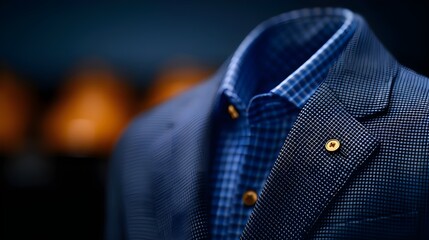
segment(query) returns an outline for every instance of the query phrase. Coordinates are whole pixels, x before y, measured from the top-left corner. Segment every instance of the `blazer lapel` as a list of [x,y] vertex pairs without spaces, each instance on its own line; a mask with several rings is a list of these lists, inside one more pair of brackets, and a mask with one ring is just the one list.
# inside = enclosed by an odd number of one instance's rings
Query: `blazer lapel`
[[[288,239],[302,239],[318,217],[333,198],[353,174],[368,158],[378,146],[377,139],[370,133],[353,117],[346,111],[328,88],[322,86],[301,112],[294,126],[284,144],[263,190],[243,233],[243,239],[269,239],[273,238]],[[325,143],[330,139],[338,139],[341,145],[336,152],[328,152],[325,148]]]
[[[303,239],[319,217],[336,195],[347,183],[350,178],[358,171],[360,166],[374,154],[379,144],[377,137],[368,131],[361,122],[368,117],[372,117],[383,113],[387,109],[393,80],[396,75],[398,67],[396,62],[375,38],[362,18],[356,16],[358,27],[342,54],[330,70],[326,79],[302,109],[283,146],[242,234],[243,239]],[[325,143],[330,139],[338,139],[341,147],[335,152],[330,152],[325,149]]]

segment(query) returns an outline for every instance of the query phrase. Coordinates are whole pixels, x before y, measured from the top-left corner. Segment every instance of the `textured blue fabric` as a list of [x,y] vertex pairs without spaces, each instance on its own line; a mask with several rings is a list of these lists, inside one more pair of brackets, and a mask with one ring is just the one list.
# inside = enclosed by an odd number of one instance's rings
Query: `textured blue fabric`
[[[360,16],[353,14],[356,28],[341,54],[329,69],[325,79],[303,106],[278,155],[263,187],[259,198],[240,237],[246,239],[429,239],[429,79],[418,74],[398,64],[377,39]],[[210,141],[217,118],[213,116],[220,87],[226,75],[230,61],[214,77],[205,83],[149,112],[135,120],[121,138],[112,160],[109,177],[106,232],[107,239],[206,239],[210,237],[210,176],[212,153],[216,150]],[[332,138],[338,139],[342,144],[337,152],[326,152],[325,143]],[[319,18],[317,13],[325,10],[316,9],[310,18]]]
[[[312,9],[274,17],[255,28],[239,47],[227,68],[227,73],[220,87],[219,96],[217,129],[215,157],[211,175],[211,236],[215,239],[239,239],[252,209],[242,203],[242,194],[249,189],[260,193],[271,168],[275,161],[279,151],[300,110],[324,79],[329,69],[354,32],[355,26],[352,13],[342,9],[332,9],[316,10]],[[233,104],[241,117],[232,121],[226,110],[229,104]],[[310,16],[319,16],[320,18],[307,18]]]

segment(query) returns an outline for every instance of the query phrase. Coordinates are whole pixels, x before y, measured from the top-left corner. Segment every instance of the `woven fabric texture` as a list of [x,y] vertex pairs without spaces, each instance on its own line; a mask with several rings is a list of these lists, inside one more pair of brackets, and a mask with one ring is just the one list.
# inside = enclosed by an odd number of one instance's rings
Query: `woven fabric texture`
[[[429,204],[428,199],[429,185],[429,79],[402,66],[388,53],[359,15],[353,14],[356,24],[356,28],[339,57],[329,69],[323,82],[305,103],[282,146],[241,235],[243,239],[429,239]],[[208,239],[211,233],[210,222],[210,175],[215,149],[211,141],[216,124],[217,98],[223,79],[227,78],[230,59],[213,78],[201,85],[137,118],[126,131],[119,143],[111,162],[108,190],[106,239]],[[325,143],[330,139],[338,139],[342,146],[335,152],[326,152]],[[325,11],[316,8],[313,12]]]

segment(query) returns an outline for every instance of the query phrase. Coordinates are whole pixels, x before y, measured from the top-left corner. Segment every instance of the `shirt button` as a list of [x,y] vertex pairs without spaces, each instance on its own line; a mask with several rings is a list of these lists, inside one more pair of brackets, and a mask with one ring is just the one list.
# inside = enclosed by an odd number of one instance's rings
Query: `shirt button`
[[335,139],[331,139],[326,142],[325,147],[328,152],[334,152],[338,150],[340,146],[340,144],[339,140]]
[[258,196],[256,192],[252,190],[247,190],[243,195],[242,200],[244,205],[247,206],[251,206],[255,205],[256,202],[258,198]]
[[232,119],[234,120],[238,118],[239,117],[239,113],[238,112],[234,106],[235,105],[230,105],[232,104],[228,105],[228,112],[231,118]]

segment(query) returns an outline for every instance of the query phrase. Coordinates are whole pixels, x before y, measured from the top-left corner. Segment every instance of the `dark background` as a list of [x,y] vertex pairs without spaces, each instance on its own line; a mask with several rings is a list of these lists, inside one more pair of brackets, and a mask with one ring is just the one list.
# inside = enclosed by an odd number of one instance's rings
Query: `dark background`
[[[347,7],[363,16],[376,34],[400,63],[424,75],[429,76],[429,15],[427,6],[407,1],[305,1],[170,1],[149,1],[118,3],[75,1],[54,2],[18,1],[0,3],[0,64],[20,77],[26,84],[31,85],[38,100],[36,112],[32,117],[25,145],[17,152],[1,152],[1,210],[2,218],[0,239],[42,238],[47,239],[101,239],[103,233],[105,180],[110,151],[99,153],[77,154],[65,151],[44,151],[39,148],[39,127],[42,117],[62,96],[59,90],[70,74],[82,65],[91,65],[95,62],[123,77],[122,83],[131,88],[136,99],[141,99],[150,94],[150,85],[167,64],[174,62],[185,62],[201,67],[215,69],[233,52],[249,31],[263,20],[284,12],[305,7],[326,6]],[[8,112],[0,112],[0,118],[8,116]]]

